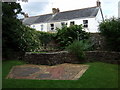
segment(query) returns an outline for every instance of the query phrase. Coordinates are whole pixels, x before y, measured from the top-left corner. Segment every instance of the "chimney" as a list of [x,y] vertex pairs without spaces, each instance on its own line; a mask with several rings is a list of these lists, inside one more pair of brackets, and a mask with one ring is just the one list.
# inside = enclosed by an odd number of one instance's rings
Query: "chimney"
[[97,2],[97,7],[101,7],[101,2],[98,0],[97,0],[96,4]]
[[24,13],[23,16],[24,14],[24,18],[28,18],[28,16],[29,18],[28,13]]
[[54,14],[59,13],[60,12],[59,8],[52,8],[53,15]]

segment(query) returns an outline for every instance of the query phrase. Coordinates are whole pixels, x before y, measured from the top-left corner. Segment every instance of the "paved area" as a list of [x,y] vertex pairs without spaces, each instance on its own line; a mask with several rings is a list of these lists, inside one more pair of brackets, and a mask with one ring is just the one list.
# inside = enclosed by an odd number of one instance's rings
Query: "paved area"
[[39,65],[30,65],[28,64],[24,65],[14,66],[9,73],[7,77],[7,78],[22,79],[31,79],[46,80],[75,80],[79,79],[88,68],[89,67],[88,65],[78,64],[70,64],[66,63],[64,64],[57,65],[53,66]]

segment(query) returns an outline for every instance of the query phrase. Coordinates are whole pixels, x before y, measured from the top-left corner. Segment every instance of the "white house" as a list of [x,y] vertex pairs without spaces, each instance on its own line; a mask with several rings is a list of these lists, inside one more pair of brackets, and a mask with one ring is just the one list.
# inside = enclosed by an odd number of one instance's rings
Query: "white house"
[[61,12],[60,11],[58,8],[54,8],[52,9],[53,13],[49,14],[36,16],[28,17],[28,15],[25,19],[24,17],[23,24],[24,24],[36,29],[36,30],[48,32],[56,32],[56,28],[61,28],[65,25],[67,25],[69,27],[71,25],[78,25],[82,24],[84,28],[85,31],[93,33],[99,32],[98,29],[99,22],[103,21],[104,20],[102,11],[101,6],[101,2],[99,0],[95,3],[98,4],[94,7],[85,8],[81,9],[74,10]]

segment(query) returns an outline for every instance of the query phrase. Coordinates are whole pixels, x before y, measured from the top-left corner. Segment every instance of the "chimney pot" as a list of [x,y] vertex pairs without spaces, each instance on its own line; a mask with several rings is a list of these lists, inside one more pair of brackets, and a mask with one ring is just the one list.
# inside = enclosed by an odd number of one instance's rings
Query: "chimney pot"
[[52,8],[53,15],[54,14],[59,13],[60,12],[59,8]]
[[97,6],[100,7],[101,6],[101,2],[98,0],[97,1]]
[[24,14],[24,18],[28,18],[28,16],[29,18],[28,13],[24,13],[23,16]]

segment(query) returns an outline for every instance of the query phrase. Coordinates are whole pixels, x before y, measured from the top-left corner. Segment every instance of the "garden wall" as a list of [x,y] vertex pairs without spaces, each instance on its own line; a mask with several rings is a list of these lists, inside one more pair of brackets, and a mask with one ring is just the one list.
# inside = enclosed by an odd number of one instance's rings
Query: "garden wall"
[[24,60],[29,63],[32,64],[38,64],[49,65],[53,65],[65,63],[78,63],[89,62],[98,61],[111,63],[115,64],[120,63],[120,52],[115,52],[99,51],[89,51],[85,52],[85,58],[86,56],[85,60],[76,59],[78,58],[73,54],[71,54],[66,51],[62,51],[60,52],[44,53],[35,53],[27,52],[25,55]]
[[99,33],[90,33],[90,39],[92,42],[93,44],[94,42],[94,50],[104,51],[108,50],[106,41],[105,40],[104,36],[103,36]]
[[102,51],[86,51],[85,54],[86,58],[84,59],[88,61],[88,62],[95,61],[108,62],[106,63],[118,64],[116,63],[120,64],[120,52],[116,52]]
[[27,52],[25,55],[25,56],[24,60],[29,63],[34,64],[38,64],[49,65],[53,65],[65,63],[70,63],[74,62],[74,63],[79,61],[76,56],[72,54],[68,54],[68,52],[64,51],[60,51],[62,52],[57,52],[43,53],[35,53]]

